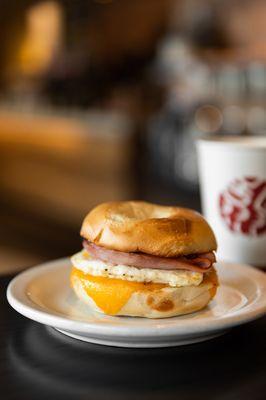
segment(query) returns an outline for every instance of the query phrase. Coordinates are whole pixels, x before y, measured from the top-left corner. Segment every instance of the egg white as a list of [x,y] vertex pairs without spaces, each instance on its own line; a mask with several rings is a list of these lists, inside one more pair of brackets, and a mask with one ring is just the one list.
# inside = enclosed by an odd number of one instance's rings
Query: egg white
[[71,260],[74,267],[89,275],[106,277],[138,282],[149,282],[166,284],[172,287],[192,286],[197,286],[203,281],[203,274],[199,272],[188,271],[184,270],[166,270],[143,268],[140,269],[135,267],[124,265],[114,265],[98,260],[92,258],[86,250],[83,250],[72,256]]

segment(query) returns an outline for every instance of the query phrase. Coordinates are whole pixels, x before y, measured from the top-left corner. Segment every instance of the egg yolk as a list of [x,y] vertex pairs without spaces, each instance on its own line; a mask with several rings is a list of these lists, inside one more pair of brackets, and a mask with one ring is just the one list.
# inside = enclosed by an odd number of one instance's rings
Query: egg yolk
[[133,293],[139,291],[155,291],[167,286],[166,284],[152,283],[136,282],[97,276],[86,274],[75,268],[73,268],[71,274],[71,283],[73,287],[76,279],[82,284],[82,285],[87,294],[93,299],[96,304],[105,314],[116,315],[127,302]]

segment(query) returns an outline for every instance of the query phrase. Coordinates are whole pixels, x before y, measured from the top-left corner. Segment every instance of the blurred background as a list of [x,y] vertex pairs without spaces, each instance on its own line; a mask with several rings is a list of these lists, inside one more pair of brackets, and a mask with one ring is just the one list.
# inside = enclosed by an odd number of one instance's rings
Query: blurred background
[[266,1],[260,0],[2,0],[0,12],[0,271],[4,272],[21,269],[41,261],[71,254],[80,248],[79,230],[82,219],[88,210],[99,202],[120,199],[142,199],[159,203],[184,205],[200,209],[194,140],[203,134],[266,135]]

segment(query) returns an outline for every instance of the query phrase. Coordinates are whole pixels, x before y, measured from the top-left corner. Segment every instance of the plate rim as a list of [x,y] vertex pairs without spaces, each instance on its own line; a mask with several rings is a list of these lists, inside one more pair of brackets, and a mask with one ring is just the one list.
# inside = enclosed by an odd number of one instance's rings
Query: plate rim
[[[168,318],[152,320],[157,322],[156,326],[143,325],[139,326],[113,325],[109,325],[92,322],[80,321],[61,316],[48,312],[32,301],[26,292],[26,288],[31,280],[43,272],[62,267],[62,264],[67,263],[71,265],[69,257],[65,257],[49,261],[28,269],[20,273],[12,279],[7,288],[7,299],[9,303],[17,312],[30,319],[43,324],[62,329],[94,335],[100,335],[120,337],[153,337],[160,335],[171,337],[181,336],[185,334],[195,334],[206,333],[227,329],[254,320],[266,314],[266,274],[247,264],[238,263],[218,262],[217,265],[229,265],[239,271],[241,270],[249,273],[260,289],[259,296],[250,304],[220,319],[211,318],[203,320],[192,320],[180,321],[176,320],[176,324],[170,325],[164,325],[164,321]],[[115,318],[132,318],[130,317],[112,317]],[[178,316],[169,318],[170,319],[178,318]],[[134,317],[135,321],[138,318]]]

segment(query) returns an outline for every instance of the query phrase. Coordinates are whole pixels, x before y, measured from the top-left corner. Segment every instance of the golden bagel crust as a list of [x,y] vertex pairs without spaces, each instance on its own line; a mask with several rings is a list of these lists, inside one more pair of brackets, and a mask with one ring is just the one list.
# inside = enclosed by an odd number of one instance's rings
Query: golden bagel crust
[[91,211],[84,219],[81,230],[81,236],[97,245],[110,249],[126,252],[141,252],[153,255],[165,257],[173,257],[190,254],[203,253],[216,250],[217,246],[215,237],[211,228],[203,217],[198,213],[190,209],[177,207],[163,206],[141,201],[128,201],[124,202],[112,202],[100,204]]
[[[198,311],[205,307],[212,299],[216,293],[218,285],[217,273],[213,267],[210,272],[206,274],[203,281],[200,285],[196,286],[177,287],[175,288],[167,286],[152,293],[150,293],[144,290],[134,292],[120,310],[115,314],[110,315],[122,316],[126,316],[152,318],[163,318],[186,314]],[[71,283],[76,294],[81,301],[87,303],[91,310],[103,313],[105,312],[98,307],[93,299],[85,290],[81,280],[77,277],[74,278]]]

